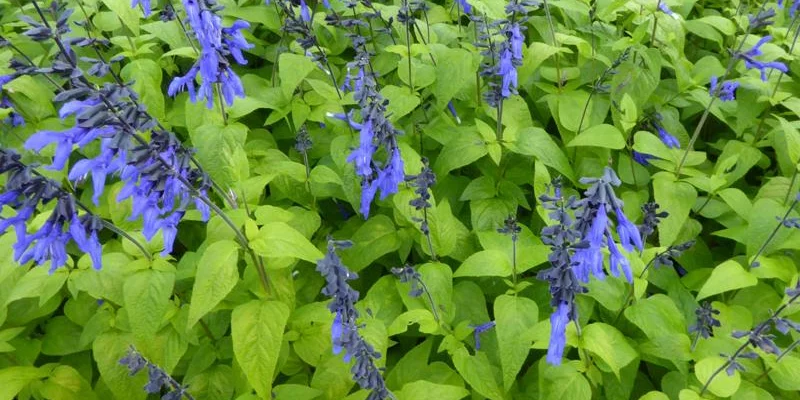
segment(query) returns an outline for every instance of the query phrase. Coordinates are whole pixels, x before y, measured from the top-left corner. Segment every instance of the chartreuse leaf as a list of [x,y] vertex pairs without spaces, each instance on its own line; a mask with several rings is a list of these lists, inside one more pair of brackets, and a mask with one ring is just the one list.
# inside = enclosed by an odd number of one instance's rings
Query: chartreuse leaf
[[528,355],[531,344],[531,329],[538,321],[538,307],[533,300],[519,296],[500,295],[494,302],[494,312],[503,377],[503,382],[505,391],[509,390],[513,384]]
[[625,140],[621,132],[615,126],[606,124],[601,124],[589,128],[580,133],[580,134],[567,144],[568,147],[579,146],[602,147],[612,149],[621,149],[625,147]]
[[586,378],[575,367],[576,362],[565,363],[558,366],[548,365],[543,357],[539,363],[538,367],[539,371],[539,390],[540,398],[544,400],[588,400],[592,398],[592,390],[590,385]]
[[486,144],[476,130],[465,130],[446,143],[436,160],[433,168],[438,176],[443,176],[455,169],[468,165],[486,155],[488,151]]
[[697,296],[697,300],[701,300],[717,294],[750,286],[754,286],[758,283],[758,279],[752,274],[744,269],[739,262],[732,260],[727,260],[714,268],[710,276],[700,290]]
[[47,374],[38,368],[27,366],[12,366],[0,369],[0,400],[10,400],[15,399],[17,394],[21,391],[29,384],[47,376]]
[[697,191],[690,184],[683,182],[675,181],[673,174],[665,173],[659,173],[653,176],[653,188],[655,200],[664,210],[669,210],[669,216],[660,220],[658,232],[661,246],[668,246],[675,243],[683,227],[687,220],[692,207],[697,197]]
[[317,389],[302,385],[294,384],[282,384],[274,387],[273,391],[275,395],[274,400],[310,400],[318,398],[323,392]]
[[139,20],[140,18],[138,10],[131,7],[131,3],[126,0],[102,0],[105,5],[127,26],[135,36],[139,36]]
[[161,120],[165,119],[165,104],[164,95],[161,89],[162,75],[161,67],[153,60],[142,58],[138,58],[125,65],[120,73],[127,83],[127,81],[133,81],[132,89],[138,94],[141,101],[147,108],[147,112],[155,118]]
[[222,240],[213,243],[206,248],[197,264],[197,269],[192,294],[187,325],[191,327],[201,318],[210,311],[226,297],[235,286],[239,279],[238,260],[238,245],[230,240]]
[[283,303],[274,301],[254,300],[234,308],[231,318],[231,334],[234,354],[237,361],[248,380],[261,398],[271,398],[271,384],[282,344],[284,329],[289,316],[289,308]]
[[139,337],[149,337],[155,335],[161,325],[163,316],[167,310],[172,293],[175,276],[174,272],[168,272],[149,269],[139,271],[127,277],[123,286],[124,305],[127,311],[132,332]]
[[300,259],[314,263],[325,256],[314,245],[299,232],[287,224],[282,222],[272,222],[264,225],[260,230],[258,234],[250,243],[251,248],[259,255],[266,257],[273,258],[291,257]]
[[214,181],[226,188],[235,188],[239,183],[249,179],[249,163],[244,149],[244,145],[249,129],[244,124],[234,123],[223,126],[215,124],[205,124],[190,132],[193,144],[197,151],[197,158]]
[[665,393],[657,391],[650,391],[638,399],[641,400],[669,400],[669,398]]
[[141,373],[131,377],[127,368],[119,362],[127,353],[134,339],[132,335],[115,332],[103,333],[96,338],[93,344],[92,353],[103,381],[113,393],[116,399],[127,400],[144,400],[148,395],[141,389],[147,381],[147,374]]
[[453,363],[459,373],[472,388],[482,395],[492,400],[504,400],[504,392],[497,378],[500,372],[492,365],[484,352],[478,352],[474,355],[469,355],[468,351],[464,347],[460,347],[452,356]]
[[[728,375],[724,370],[717,374],[707,387],[708,391],[717,396],[722,397],[728,397],[734,394],[738,389],[741,382],[741,376],[738,370],[735,370],[733,375]],[[695,375],[701,384],[706,384],[714,373],[716,371],[726,363],[727,359],[719,356],[713,356],[700,360],[695,366]]]
[[564,152],[552,138],[544,129],[536,127],[528,127],[518,131],[514,130],[508,130],[505,145],[511,152],[535,157],[549,167],[553,168],[571,180],[574,180],[574,173],[570,164]]
[[49,399],[79,399],[91,400],[99,398],[94,393],[91,386],[81,375],[75,368],[67,365],[57,365],[50,373],[39,390],[43,397]]
[[285,97],[291,97],[296,88],[309,73],[314,70],[315,66],[313,62],[307,56],[285,52],[280,55],[278,63],[280,83],[280,87]]
[[777,362],[773,362],[770,360],[765,360],[771,369],[768,374],[771,381],[779,388],[786,391],[796,392],[800,391],[800,358],[793,355],[786,355]]
[[506,277],[512,275],[512,266],[507,255],[499,250],[485,250],[473,254],[465,260],[459,268],[455,271],[454,277],[479,276],[491,276]]
[[353,247],[340,253],[344,264],[350,269],[357,272],[366,267],[382,256],[395,251],[400,247],[401,242],[394,224],[390,218],[384,215],[376,215],[366,221],[353,235],[350,239],[353,241]]
[[440,44],[433,44],[432,49],[437,57],[446,61],[438,64],[436,70],[436,80],[432,88],[432,91],[440,107],[444,107],[453,97],[457,93],[468,85],[474,76],[477,66],[471,53],[465,49],[455,48],[449,48]]
[[683,315],[675,304],[673,300],[664,294],[655,294],[647,298],[638,301],[624,311],[625,317],[638,327],[650,338],[665,335],[684,335],[688,332]]
[[619,371],[635,359],[638,355],[635,349],[633,349],[627,341],[624,335],[611,325],[600,323],[594,323],[587,326],[584,330],[582,336],[583,347],[603,361],[608,368],[619,378]]
[[469,391],[463,387],[448,385],[437,384],[424,380],[414,381],[403,386],[401,390],[395,394],[399,400],[414,400],[425,399],[452,400],[459,400],[469,395]]

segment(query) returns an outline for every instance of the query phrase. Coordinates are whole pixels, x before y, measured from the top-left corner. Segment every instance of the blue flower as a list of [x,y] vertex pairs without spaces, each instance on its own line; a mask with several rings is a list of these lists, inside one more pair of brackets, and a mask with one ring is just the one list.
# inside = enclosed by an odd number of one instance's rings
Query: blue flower
[[[790,8],[790,15],[792,18],[800,7],[800,0],[793,0],[792,4]],[[778,0],[778,6],[782,8],[784,7],[784,3],[783,5],[784,0]]]
[[512,61],[512,52],[510,49],[506,49],[501,53],[498,68],[498,75],[500,75],[502,79],[501,90],[501,94],[503,98],[510,97],[512,93],[514,93],[518,83],[517,80],[517,71]]
[[164,248],[160,254],[163,258],[173,252],[173,247],[177,234],[177,225],[185,213],[181,211],[176,211],[159,221],[159,224],[162,231],[163,241]]
[[767,81],[766,69],[776,69],[784,73],[788,72],[787,66],[783,63],[774,61],[766,62],[756,60],[753,58],[763,54],[760,48],[766,43],[771,40],[772,37],[768,35],[760,39],[752,48],[745,52],[738,54],[738,57],[743,59],[745,63],[745,67],[748,69],[758,69],[760,72],[762,81]]
[[462,123],[461,122],[461,120],[457,113],[452,101],[452,100],[448,102],[447,106],[449,111],[453,116],[457,123],[458,124]]
[[570,320],[570,307],[565,301],[558,304],[556,309],[551,315],[550,319],[551,325],[551,331],[549,344],[546,359],[546,361],[552,365],[560,365],[566,344],[566,327]]
[[606,212],[605,204],[599,204],[594,214],[589,230],[583,239],[589,246],[579,249],[575,253],[573,259],[575,274],[577,278],[585,283],[589,281],[589,274],[593,275],[599,279],[604,279],[605,275],[603,268],[602,256],[601,249],[603,245],[604,234],[608,223],[608,218]]
[[300,0],[300,12],[301,18],[304,22],[308,22],[312,19],[311,18],[310,12],[308,7],[304,0]]
[[678,18],[679,16],[671,10],[668,6],[665,1],[661,0],[660,0],[658,6],[659,10],[673,18]]
[[638,228],[627,219],[620,207],[615,207],[615,211],[617,218],[617,232],[619,236],[621,245],[626,251],[631,252],[634,246],[641,251],[643,251],[643,243]]
[[[102,266],[102,247],[99,241],[97,233],[102,227],[102,222],[96,217],[87,215],[83,222],[76,214],[73,214],[69,229],[72,238],[81,250],[89,254],[92,260],[94,269],[100,270]],[[87,224],[89,233],[87,238]]]
[[644,166],[648,166],[649,164],[649,160],[658,158],[649,154],[637,152],[638,151],[633,151],[632,154],[633,159],[638,163]]
[[611,272],[615,277],[619,276],[620,267],[629,283],[633,283],[633,278],[632,273],[628,259],[619,251],[609,231],[606,231],[606,241],[609,251],[609,263]]
[[147,17],[151,14],[151,1],[149,0],[132,0],[131,5],[132,9],[137,7],[137,5],[141,5],[143,10],[144,16]]
[[247,29],[251,26],[248,22],[241,20],[237,20],[229,27],[222,29],[223,40],[234,59],[241,65],[246,65],[247,61],[242,54],[242,50],[252,49],[254,45],[247,42],[240,31],[243,29]]
[[376,180],[378,183],[378,187],[381,192],[380,199],[383,200],[390,194],[397,193],[399,184],[403,182],[405,178],[403,160],[399,148],[395,147],[392,152],[392,155],[389,164],[383,169],[378,172],[378,176]]
[[373,143],[373,129],[370,121],[366,121],[359,125],[355,125],[360,127],[359,146],[351,152],[347,159],[347,162],[354,162],[356,172],[359,176],[368,177],[372,174],[372,159],[375,149]]
[[524,45],[524,36],[522,35],[520,26],[517,22],[511,25],[510,30],[510,36],[509,40],[512,52],[513,58],[517,60],[522,60],[523,56],[522,53],[522,49]]
[[334,318],[331,328],[331,333],[333,349],[333,354],[338,355],[344,349],[341,343],[342,338],[344,329],[342,321],[342,316],[341,312],[337,311]]
[[490,321],[483,324],[473,326],[474,328],[473,334],[475,345],[475,350],[480,350],[481,344],[480,339],[480,335],[485,332],[494,327],[495,327],[496,323],[495,321]]
[[653,124],[656,129],[661,140],[667,147],[672,148],[680,148],[680,142],[660,125],[657,123],[653,122]]
[[[735,93],[739,86],[740,86],[739,82],[733,81],[725,81],[719,89],[718,97],[723,101],[731,101],[735,100]],[[718,82],[718,78],[714,75],[712,75],[710,81],[709,94],[713,96],[717,89]]]
[[463,10],[465,14],[471,14],[472,12],[472,6],[466,1],[468,0],[456,0]]
[[109,147],[108,138],[103,143],[100,155],[93,159],[82,159],[75,163],[68,176],[68,179],[74,182],[84,179],[90,172],[92,176],[93,186],[93,195],[92,200],[95,205],[99,205],[99,199],[104,190],[107,175],[118,171],[122,166],[122,157],[115,158],[115,152]]

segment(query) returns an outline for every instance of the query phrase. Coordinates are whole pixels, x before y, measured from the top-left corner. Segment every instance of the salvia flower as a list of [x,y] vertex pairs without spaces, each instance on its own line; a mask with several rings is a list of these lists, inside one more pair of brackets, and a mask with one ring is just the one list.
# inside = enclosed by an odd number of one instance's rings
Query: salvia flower
[[457,124],[461,124],[461,120],[453,104],[452,99],[447,105],[449,111],[456,121]]
[[467,0],[455,0],[457,1],[453,4],[458,4],[461,8],[465,14],[471,14],[472,12],[472,7]]
[[489,322],[477,325],[472,325],[473,329],[473,336],[475,344],[475,349],[479,351],[481,346],[480,335],[483,333],[496,326],[496,321],[489,321]]
[[634,161],[635,161],[641,165],[645,166],[649,166],[650,165],[649,160],[655,159],[658,158],[654,156],[649,154],[637,152],[638,151],[633,151],[632,153],[632,157]]
[[151,14],[152,10],[151,5],[151,0],[132,0],[131,2],[131,6],[132,8],[136,8],[137,6],[141,6],[145,17],[147,17]]
[[[242,56],[242,50],[250,49],[254,46],[248,43],[242,35],[241,30],[249,28],[249,23],[238,19],[231,27],[222,28],[221,19],[215,12],[217,8],[212,0],[183,0],[189,24],[200,45],[200,57],[184,76],[175,77],[168,87],[168,95],[174,96],[181,91],[188,91],[191,100],[205,99],[207,108],[213,108],[213,91],[214,85],[218,84],[222,95],[228,105],[232,105],[235,96],[244,97],[244,90],[240,79],[231,68],[228,56],[232,57],[239,64],[246,64],[247,60]],[[199,76],[201,83],[199,87],[195,89],[195,79]]]
[[679,18],[679,16],[669,8],[669,7],[664,0],[659,0],[658,7],[658,9],[669,16],[673,18]]
[[661,219],[668,217],[669,213],[665,211],[658,212],[659,204],[654,202],[648,202],[641,206],[643,214],[643,220],[642,224],[638,225],[638,228],[643,237],[643,241],[649,236],[654,233]]
[[719,310],[714,309],[708,301],[704,301],[695,311],[697,319],[696,323],[689,328],[689,333],[697,332],[700,337],[707,339],[713,335],[713,328],[722,326],[721,325],[720,321],[714,317],[720,314]]
[[538,273],[537,278],[548,282],[550,287],[551,305],[554,309],[550,319],[551,323],[551,335],[546,359],[548,363],[555,365],[560,364],[566,344],[566,327],[570,320],[577,324],[577,310],[574,303],[575,296],[588,291],[582,285],[575,273],[575,263],[573,256],[575,252],[588,246],[581,238],[581,232],[576,230],[570,212],[580,208],[579,201],[573,196],[566,200],[561,197],[561,180],[556,178],[551,185],[548,193],[539,197],[542,205],[549,213],[549,217],[558,223],[541,229],[541,237],[544,244],[550,246],[551,252],[548,257],[550,267]]
[[428,159],[424,157],[421,159],[423,166],[418,175],[408,175],[404,178],[411,186],[415,187],[414,192],[416,196],[408,203],[417,210],[423,210],[424,219],[418,221],[421,223],[420,229],[427,236],[430,232],[428,224],[427,210],[433,206],[429,201],[431,198],[430,190],[436,182],[436,176],[430,167]]
[[[13,245],[14,260],[22,264],[33,260],[38,266],[50,261],[50,273],[61,267],[66,265],[69,258],[66,249],[68,242],[72,241],[84,252],[90,255],[95,269],[100,269],[102,265],[101,256],[101,247],[98,237],[98,232],[103,226],[102,221],[89,213],[79,218],[74,197],[68,192],[62,189],[59,184],[36,173],[34,169],[20,161],[20,156],[12,151],[0,148],[0,174],[8,175],[4,190],[0,197],[0,208],[8,206],[16,210],[16,215],[8,218],[0,218],[0,233],[5,232],[9,227],[13,227],[16,233],[17,243]],[[35,233],[28,234],[27,224],[38,204],[45,205],[54,201],[55,206],[48,219]]]
[[651,123],[656,130],[660,139],[667,147],[672,148],[680,148],[680,143],[677,138],[672,135],[663,128],[658,122],[652,121]]
[[149,394],[159,394],[164,393],[161,397],[162,400],[179,400],[184,397],[190,400],[194,398],[188,393],[187,388],[182,385],[173,378],[163,369],[144,358],[132,345],[128,350],[127,355],[118,362],[129,369],[129,375],[133,376],[143,369],[147,367],[148,375],[148,381],[144,387],[145,392]]
[[10,101],[8,97],[0,95],[0,108],[6,108],[11,110],[7,117],[2,120],[2,123],[14,127],[26,125],[24,119],[20,114],[16,112],[13,105]]
[[754,57],[762,55],[761,47],[773,38],[769,35],[762,38],[750,49],[745,52],[738,53],[738,57],[744,60],[746,69],[756,69],[760,71],[762,81],[767,81],[767,69],[776,69],[784,73],[788,73],[788,69],[786,65],[780,62],[774,61],[768,61],[768,62],[756,60]]
[[403,267],[396,267],[391,269],[391,272],[399,279],[401,283],[410,283],[411,287],[408,295],[415,298],[421,296],[424,292],[424,288],[419,284],[422,282],[420,273],[410,265],[406,265]]
[[[800,6],[800,0],[792,0],[792,3],[789,10],[790,16],[794,17],[795,14]],[[784,6],[784,0],[778,0],[777,5],[781,8],[785,7]]]
[[777,14],[774,9],[770,8],[770,9],[760,11],[757,15],[749,15],[750,30],[753,31],[760,29],[773,24],[775,22],[771,19]]
[[735,95],[736,91],[740,85],[739,82],[733,81],[726,81],[722,83],[721,87],[718,88],[718,78],[714,75],[712,75],[710,81],[709,94],[713,96],[716,95],[723,101],[731,101],[735,100]]
[[328,305],[329,310],[335,315],[331,330],[334,354],[345,353],[344,358],[345,362],[355,361],[350,369],[354,380],[361,388],[372,391],[367,399],[382,400],[392,396],[388,389],[379,369],[375,364],[375,360],[381,356],[359,333],[359,326],[357,322],[359,314],[354,305],[359,297],[359,293],[350,286],[348,281],[359,278],[357,274],[348,270],[337,254],[336,250],[353,246],[350,241],[337,241],[329,238],[327,251],[323,259],[318,260],[316,270],[326,279],[326,286],[321,290],[323,294],[333,299]]

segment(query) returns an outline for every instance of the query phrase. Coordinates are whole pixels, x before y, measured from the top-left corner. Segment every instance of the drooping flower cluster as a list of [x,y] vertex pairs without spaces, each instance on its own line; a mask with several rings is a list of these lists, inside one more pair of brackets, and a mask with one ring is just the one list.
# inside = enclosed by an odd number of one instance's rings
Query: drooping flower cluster
[[720,321],[714,317],[720,314],[719,310],[714,309],[708,301],[704,301],[695,311],[697,319],[696,323],[689,328],[690,333],[696,332],[702,338],[707,339],[713,335],[713,328],[722,326],[721,325]]
[[[7,179],[0,197],[0,208],[8,206],[16,210],[16,215],[8,218],[0,218],[0,235],[10,227],[14,228],[17,241],[13,246],[14,260],[23,265],[32,259],[38,266],[50,261],[50,273],[67,264],[68,258],[66,247],[69,241],[73,241],[80,250],[90,255],[95,269],[100,269],[102,265],[101,256],[101,246],[98,239],[98,233],[103,227],[102,221],[94,215],[88,213],[79,217],[74,197],[56,182],[41,176],[31,167],[22,163],[20,155],[10,150],[0,148],[0,175],[6,175]],[[45,205],[54,200],[56,204],[51,214],[42,227],[33,233],[28,235],[28,222],[39,204]]]
[[163,391],[167,391],[161,397],[162,400],[179,400],[185,397],[190,400],[193,400],[193,396],[188,393],[187,388],[179,383],[164,370],[147,360],[134,348],[130,347],[126,356],[120,360],[120,364],[124,365],[128,368],[130,376],[133,376],[146,367],[148,371],[148,381],[144,388],[145,392],[149,394],[156,394],[160,395]]
[[[379,92],[375,77],[370,68],[370,54],[366,47],[366,39],[354,33],[351,37],[356,53],[354,61],[348,64],[349,69],[357,71],[353,80],[354,98],[358,104],[361,122],[354,121],[352,112],[346,115],[338,115],[334,117],[348,121],[352,129],[359,132],[359,144],[348,157],[346,161],[354,163],[356,174],[362,178],[362,193],[360,211],[366,220],[369,215],[372,200],[379,189],[381,200],[398,191],[398,185],[405,181],[404,165],[398,143],[400,133],[387,118],[386,109],[388,102]],[[380,148],[384,148],[387,155],[385,163],[374,159],[375,154]]]
[[[486,22],[482,17],[472,16],[473,21],[478,25],[480,33],[477,38],[476,46],[482,49],[481,55],[488,60],[481,64],[480,75],[486,79],[489,89],[484,95],[485,99],[490,106],[497,107],[506,98],[517,92],[518,82],[517,68],[522,65],[524,41],[525,24],[527,11],[525,6],[536,6],[534,2],[526,0],[510,0],[505,9],[508,19],[492,22]],[[495,43],[493,31],[497,31],[504,40]]]
[[[249,23],[239,19],[229,27],[222,28],[221,19],[216,13],[218,9],[214,0],[183,0],[188,22],[200,46],[200,57],[184,76],[174,78],[168,88],[168,95],[175,96],[179,91],[187,90],[193,102],[198,99],[205,99],[207,108],[212,108],[214,97],[213,93],[214,85],[218,84],[222,96],[228,105],[232,105],[235,96],[244,97],[244,89],[239,78],[231,68],[228,57],[232,57],[240,65],[248,64],[241,51],[254,47],[244,39],[241,30],[249,28]],[[199,77],[201,82],[197,90],[195,86],[195,80]]]
[[648,236],[655,232],[655,230],[661,219],[668,217],[669,213],[665,211],[658,212],[659,204],[654,202],[648,202],[641,206],[643,214],[643,223],[637,226],[642,236],[644,242]]
[[587,242],[587,246],[578,250],[573,257],[576,275],[582,282],[588,282],[590,274],[602,280],[605,276],[603,268],[603,259],[601,251],[603,247],[607,248],[610,254],[610,270],[614,276],[618,276],[621,269],[628,281],[632,282],[633,277],[628,260],[620,251],[612,235],[609,218],[607,213],[613,211],[616,216],[617,224],[616,229],[619,239],[619,243],[626,251],[631,252],[635,248],[642,252],[643,248],[642,238],[637,226],[629,221],[622,210],[623,202],[614,195],[614,187],[619,186],[621,182],[612,168],[606,167],[602,176],[598,178],[583,178],[579,181],[584,184],[592,184],[585,192],[585,198],[580,201],[581,208],[577,214],[576,229],[581,233],[581,237]]
[[[205,197],[210,184],[207,175],[191,165],[191,152],[183,147],[173,134],[164,130],[138,101],[138,95],[114,73],[115,82],[108,82],[99,88],[87,79],[86,74],[78,65],[75,53],[57,36],[37,34],[38,40],[54,39],[62,49],[52,67],[35,68],[16,63],[17,73],[41,74],[54,72],[67,79],[72,87],[57,94],[53,100],[62,104],[58,112],[62,120],[74,119],[74,126],[64,131],[41,131],[31,135],[25,143],[25,148],[39,152],[52,144],[56,147],[52,164],[44,168],[63,170],[75,145],[82,148],[98,140],[100,144],[100,152],[96,157],[80,160],[73,165],[67,177],[77,185],[90,175],[93,182],[93,201],[97,205],[110,175],[117,174],[125,184],[116,199],[120,201],[130,197],[133,201],[132,219],[142,215],[144,222],[143,234],[149,241],[158,230],[163,232],[164,244],[162,255],[170,254],[177,231],[177,226],[192,196],[204,218],[208,219],[209,209],[199,198]],[[92,65],[89,74],[102,77],[111,71],[109,63],[102,59],[87,59]],[[69,39],[73,46],[98,46],[103,43],[96,39]],[[150,140],[146,141],[138,132],[150,132]],[[70,13],[65,10],[59,20]],[[40,30],[36,24],[31,30]]]
[[718,79],[716,75],[712,75],[710,81],[709,94],[713,96],[715,95],[723,101],[731,101],[735,100],[735,95],[736,91],[740,85],[740,83],[735,81],[724,81],[718,89]]
[[763,81],[767,81],[767,69],[775,69],[785,73],[789,72],[787,66],[783,63],[775,61],[760,61],[753,58],[763,54],[761,47],[773,38],[769,35],[762,38],[750,49],[744,52],[738,53],[736,56],[744,61],[746,69],[756,69],[760,71],[761,79]]
[[548,257],[551,267],[538,273],[537,278],[548,282],[550,286],[551,302],[554,311],[550,318],[551,324],[551,335],[546,359],[549,364],[560,365],[566,343],[566,327],[570,320],[577,322],[577,310],[574,303],[576,294],[586,293],[587,289],[582,286],[575,273],[575,264],[573,257],[575,252],[589,245],[581,239],[581,233],[574,229],[574,223],[570,213],[580,208],[580,202],[573,196],[565,200],[562,196],[560,179],[555,179],[551,186],[552,194],[546,194],[539,197],[542,205],[549,213],[549,217],[558,223],[542,229],[541,236],[543,244],[550,246],[551,252]]
[[428,159],[424,157],[421,159],[423,166],[418,175],[408,175],[404,178],[411,186],[415,187],[414,193],[417,195],[408,203],[417,210],[423,210],[424,218],[417,221],[421,223],[420,230],[426,235],[430,234],[427,215],[427,211],[432,205],[429,201],[431,197],[430,189],[436,182],[436,177],[434,173],[430,168]]
[[380,400],[392,397],[378,367],[374,361],[382,356],[359,334],[359,326],[357,322],[359,314],[354,305],[359,297],[359,293],[350,286],[348,281],[359,278],[357,274],[348,270],[336,253],[336,249],[345,249],[353,245],[348,241],[337,241],[329,238],[327,252],[324,258],[318,261],[316,269],[326,280],[326,285],[322,290],[323,294],[332,298],[328,306],[329,310],[335,315],[331,330],[334,354],[338,354],[344,351],[344,361],[349,363],[352,359],[356,360],[350,369],[354,380],[362,388],[370,391],[368,400]]

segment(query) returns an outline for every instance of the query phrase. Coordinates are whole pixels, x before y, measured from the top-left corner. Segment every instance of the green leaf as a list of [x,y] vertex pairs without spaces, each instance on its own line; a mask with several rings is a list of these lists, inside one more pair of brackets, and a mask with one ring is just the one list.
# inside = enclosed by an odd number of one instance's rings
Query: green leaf
[[622,134],[615,126],[606,124],[600,124],[587,129],[580,133],[580,134],[567,144],[568,147],[581,146],[599,147],[613,149],[621,149],[625,147],[625,140]]
[[653,188],[655,200],[664,210],[669,210],[669,216],[660,220],[658,232],[661,246],[668,246],[675,243],[684,225],[688,219],[689,213],[697,197],[697,191],[688,183],[675,181],[673,174],[660,173],[653,176]]
[[125,81],[134,81],[132,88],[139,96],[140,100],[147,108],[147,112],[155,118],[163,121],[166,117],[164,95],[161,88],[162,78],[162,72],[161,67],[154,61],[149,59],[139,58],[133,60],[122,68],[121,75]]
[[131,8],[131,3],[127,0],[101,0],[132,32],[134,36],[139,36],[139,24],[140,14],[137,9]]
[[546,165],[556,170],[571,180],[575,180],[573,170],[564,152],[546,131],[537,127],[528,127],[520,131],[513,135],[514,131],[510,130],[506,142],[504,143],[509,150],[516,153],[535,157]]
[[613,326],[601,323],[593,323],[585,327],[581,338],[584,348],[592,353],[605,363],[608,368],[619,378],[619,371],[631,362],[637,357],[637,352],[628,343],[625,337]]
[[37,368],[26,366],[11,366],[0,369],[0,400],[10,400],[15,399],[18,393],[29,384],[48,376]]
[[750,286],[754,286],[758,283],[758,279],[742,267],[740,263],[734,260],[727,260],[714,268],[710,276],[700,290],[697,296],[698,301],[717,294]]
[[504,393],[496,377],[495,373],[499,374],[495,367],[492,366],[484,352],[478,352],[473,356],[468,354],[466,348],[462,347],[453,354],[452,359],[454,365],[459,373],[470,386],[482,395],[492,400],[504,400]]
[[39,390],[41,394],[44,398],[58,400],[65,399],[63,400],[72,399],[91,400],[98,399],[92,390],[91,386],[81,375],[75,368],[67,365],[57,365],[50,373],[47,379]]
[[559,366],[554,366],[547,364],[543,357],[539,363],[539,392],[541,400],[589,400],[593,397],[591,387],[585,377],[575,369],[575,362],[566,363]]
[[401,390],[395,394],[399,400],[415,400],[426,399],[449,400],[458,400],[468,396],[470,393],[467,389],[457,386],[437,384],[424,380],[414,381],[403,386]]
[[472,129],[461,132],[446,144],[437,158],[434,165],[434,170],[438,176],[444,176],[453,170],[470,164],[486,155],[488,150],[484,141],[478,134],[476,130]]
[[128,369],[125,365],[120,364],[120,360],[127,355],[128,350],[133,343],[133,335],[125,335],[118,333],[106,333],[97,337],[93,344],[92,353],[103,381],[111,390],[116,398],[120,400],[144,400],[148,395],[142,389],[148,379],[146,373],[140,373],[134,376],[130,376]]
[[[724,370],[716,374],[708,386],[708,391],[719,397],[728,397],[734,394],[738,389],[741,382],[741,376],[738,370],[735,370],[733,375],[729,376]],[[705,385],[716,371],[726,363],[727,359],[722,357],[715,356],[706,358],[698,362],[695,366],[695,375],[701,384]]]
[[234,123],[224,126],[213,124],[203,125],[194,130],[190,130],[191,139],[197,151],[197,159],[213,180],[225,189],[236,188],[237,184],[249,178],[249,164],[244,146],[248,132],[247,126],[239,123]]
[[657,391],[650,391],[644,395],[639,398],[639,400],[670,400],[670,399],[665,393]]
[[283,302],[255,300],[239,306],[233,311],[231,318],[231,332],[234,354],[237,362],[241,367],[249,383],[253,386],[260,397],[268,399],[271,395],[271,385],[275,369],[277,364],[283,338],[284,329],[289,316],[289,309]]
[[390,120],[395,121],[408,114],[416,108],[420,103],[419,97],[415,94],[410,93],[407,87],[402,88],[394,85],[386,85],[381,90],[381,94],[390,101],[386,108],[386,112],[389,116]]
[[663,294],[655,294],[647,298],[640,300],[625,310],[625,317],[638,327],[650,338],[666,335],[684,335],[688,332],[685,320],[683,315],[672,299]]
[[499,349],[499,353],[503,374],[504,390],[508,391],[513,384],[528,355],[531,344],[530,330],[538,321],[538,307],[533,300],[519,296],[501,295],[495,300],[494,311]]
[[280,87],[285,97],[290,98],[298,86],[308,74],[315,69],[314,63],[306,56],[285,52],[280,55],[278,63],[280,83]]
[[302,385],[294,384],[282,384],[274,387],[273,391],[275,395],[275,400],[310,400],[318,398],[323,392],[317,389]]
[[140,271],[126,278],[123,289],[124,305],[128,313],[132,332],[139,337],[151,337],[158,331],[162,323],[162,319],[168,307],[176,274],[149,269]]
[[259,255],[271,258],[279,258],[288,257],[301,259],[310,262],[315,263],[325,256],[315,246],[298,231],[285,223],[281,222],[272,222],[266,224],[260,229],[259,233],[250,243],[252,249]]
[[771,365],[772,369],[768,373],[770,379],[779,389],[787,391],[796,392],[800,391],[800,358],[790,355],[786,355],[778,362]]
[[385,255],[395,251],[400,247],[401,241],[398,235],[396,227],[389,217],[382,215],[377,215],[367,220],[349,239],[354,243],[352,248],[341,252],[342,262],[352,270],[356,272],[366,267],[379,258]]
[[50,274],[47,268],[30,268],[14,285],[4,303],[7,305],[16,300],[25,298],[38,297],[40,306],[44,304],[59,292],[66,281],[69,274],[66,269],[59,269]]
[[454,277],[481,276],[491,276],[506,277],[512,275],[512,266],[507,255],[503,252],[496,250],[485,250],[473,254],[467,258],[455,272]]
[[444,61],[437,64],[436,73],[436,80],[433,86],[432,91],[437,100],[439,107],[443,107],[462,89],[468,86],[471,80],[474,81],[475,72],[477,68],[472,54],[468,51],[464,49],[454,48],[449,48],[440,44],[432,44],[431,47],[437,59]]
[[222,240],[213,243],[206,248],[197,264],[197,270],[190,303],[187,327],[192,327],[200,319],[220,303],[231,291],[239,281],[238,258],[238,246],[235,242],[228,240]]

